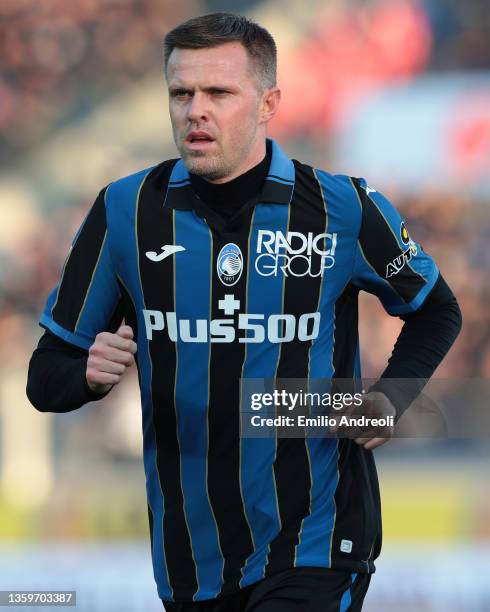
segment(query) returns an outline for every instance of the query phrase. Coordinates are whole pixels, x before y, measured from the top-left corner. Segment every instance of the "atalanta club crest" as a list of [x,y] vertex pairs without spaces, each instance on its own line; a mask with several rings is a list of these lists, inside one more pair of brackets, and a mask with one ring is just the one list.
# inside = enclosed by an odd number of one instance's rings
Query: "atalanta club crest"
[[232,286],[236,284],[240,278],[243,270],[243,256],[240,248],[235,243],[229,243],[221,249],[217,259],[217,274],[222,283],[227,286]]

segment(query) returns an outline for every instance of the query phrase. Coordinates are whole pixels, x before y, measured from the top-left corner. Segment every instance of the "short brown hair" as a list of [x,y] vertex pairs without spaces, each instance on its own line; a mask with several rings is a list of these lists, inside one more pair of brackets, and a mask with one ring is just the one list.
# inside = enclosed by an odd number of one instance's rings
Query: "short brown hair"
[[193,18],[179,25],[169,32],[164,39],[164,66],[166,74],[169,57],[174,48],[190,49],[211,48],[230,42],[239,42],[244,46],[254,64],[260,85],[264,88],[274,87],[276,83],[277,50],[274,39],[267,30],[246,17],[237,14],[222,12],[217,12]]

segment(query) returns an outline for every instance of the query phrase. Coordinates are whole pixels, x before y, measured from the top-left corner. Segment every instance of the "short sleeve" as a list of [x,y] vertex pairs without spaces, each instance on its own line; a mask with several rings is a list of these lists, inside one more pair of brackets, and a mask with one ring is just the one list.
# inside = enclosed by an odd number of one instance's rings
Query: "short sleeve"
[[364,179],[356,179],[352,180],[360,200],[362,211],[362,219],[355,258],[352,282],[358,287],[379,297],[386,311],[392,315],[403,315],[416,311],[422,304],[438,278],[439,271],[434,261],[410,235],[404,220],[389,200],[376,190],[368,186]]
[[84,349],[90,348],[99,332],[114,329],[116,323],[121,321],[121,295],[110,255],[107,237],[107,228],[105,208],[105,187],[98,196],[72,242],[70,251],[63,267],[60,281],[50,294],[39,323],[44,327],[62,339]]

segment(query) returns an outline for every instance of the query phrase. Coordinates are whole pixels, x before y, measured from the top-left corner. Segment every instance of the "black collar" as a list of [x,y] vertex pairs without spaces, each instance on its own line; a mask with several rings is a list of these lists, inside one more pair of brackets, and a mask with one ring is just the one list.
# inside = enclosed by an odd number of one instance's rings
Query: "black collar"
[[[293,163],[282,151],[276,141],[270,141],[272,145],[272,157],[268,174],[256,199],[256,203],[271,203],[288,205],[292,198],[295,180],[295,171]],[[199,205],[199,200],[191,185],[189,172],[181,158],[173,166],[163,206],[179,210],[195,210]]]

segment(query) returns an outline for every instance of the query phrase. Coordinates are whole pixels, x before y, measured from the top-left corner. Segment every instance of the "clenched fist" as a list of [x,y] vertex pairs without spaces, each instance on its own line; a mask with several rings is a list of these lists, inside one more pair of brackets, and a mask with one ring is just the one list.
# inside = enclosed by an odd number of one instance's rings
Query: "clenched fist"
[[116,333],[102,332],[96,336],[94,344],[90,347],[86,373],[87,384],[93,391],[101,394],[106,392],[114,385],[119,383],[127,368],[134,364],[134,355],[137,349],[137,345],[133,340],[133,332],[131,327],[122,324]]

